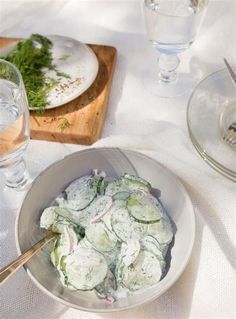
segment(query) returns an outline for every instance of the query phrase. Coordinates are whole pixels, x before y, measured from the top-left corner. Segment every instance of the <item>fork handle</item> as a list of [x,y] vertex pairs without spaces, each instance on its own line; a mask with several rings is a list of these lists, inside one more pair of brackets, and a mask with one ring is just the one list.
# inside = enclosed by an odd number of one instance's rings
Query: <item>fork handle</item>
[[232,80],[234,84],[235,86],[236,84],[236,75],[234,71],[226,59],[225,57],[224,59],[223,59],[229,73]]
[[2,284],[12,275],[23,265],[33,256],[39,251],[50,241],[57,236],[57,234],[52,232],[50,232],[47,236],[38,242],[29,249],[24,253],[18,257],[13,261],[9,264],[1,269],[0,272],[0,285]]

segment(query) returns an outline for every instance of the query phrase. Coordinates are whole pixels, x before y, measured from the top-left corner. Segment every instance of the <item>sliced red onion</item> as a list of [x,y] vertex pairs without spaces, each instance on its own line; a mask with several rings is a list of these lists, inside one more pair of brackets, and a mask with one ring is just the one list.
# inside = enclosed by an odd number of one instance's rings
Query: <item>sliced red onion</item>
[[106,296],[105,299],[105,303],[108,304],[112,304],[115,300],[112,296]]
[[104,171],[98,172],[98,169],[92,169],[92,176],[100,176],[105,178],[106,177],[106,173]]
[[98,174],[98,170],[97,169],[93,169],[92,171],[92,175],[95,176],[99,175]]
[[69,230],[69,227],[65,227],[65,233],[67,236],[68,241],[69,245],[69,252],[67,253],[71,253],[73,249],[73,243],[74,245],[72,237]]
[[102,212],[94,217],[95,218],[92,218],[90,222],[91,222],[91,224],[99,222],[101,219],[103,217],[110,211],[113,205],[112,197],[109,197],[109,200],[106,205]]

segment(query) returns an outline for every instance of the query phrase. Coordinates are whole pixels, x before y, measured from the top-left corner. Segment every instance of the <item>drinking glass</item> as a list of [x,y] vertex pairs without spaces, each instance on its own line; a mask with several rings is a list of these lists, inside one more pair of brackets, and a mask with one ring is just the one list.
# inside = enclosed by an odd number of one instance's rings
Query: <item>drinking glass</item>
[[149,77],[147,87],[156,95],[164,97],[171,97],[181,95],[189,86],[189,78],[185,76],[178,78],[176,71],[180,62],[178,54],[189,48],[194,41],[205,13],[208,2],[208,0],[144,0],[143,10],[147,33],[149,40],[155,49],[159,50],[158,65],[159,69],[157,74]]
[[[0,59],[0,176],[0,207],[4,202],[4,195],[12,196],[11,190],[23,190],[29,181],[29,176],[23,156],[27,147],[30,138],[29,125],[29,112],[27,99],[24,85],[21,74],[15,66],[8,62]],[[14,200],[14,197],[9,199]]]

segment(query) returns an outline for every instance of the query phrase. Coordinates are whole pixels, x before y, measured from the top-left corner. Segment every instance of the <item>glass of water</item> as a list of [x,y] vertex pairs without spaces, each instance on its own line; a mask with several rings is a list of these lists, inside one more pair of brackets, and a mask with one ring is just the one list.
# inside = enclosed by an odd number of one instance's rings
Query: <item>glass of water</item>
[[[0,59],[0,175],[0,190],[1,192],[0,197],[4,196],[3,191],[8,192],[12,189],[17,190],[23,189],[28,182],[29,175],[23,157],[24,154],[30,139],[29,126],[29,112],[27,99],[24,85],[21,74],[15,66],[8,62]],[[3,198],[1,198],[1,205],[3,201]]]
[[149,80],[148,87],[152,92],[161,97],[172,97],[180,95],[189,87],[189,80],[186,76],[182,79],[177,76],[176,70],[180,62],[178,54],[189,48],[194,41],[205,13],[208,2],[208,0],[144,0],[144,4],[143,9],[147,32],[149,40],[155,49],[159,51],[158,65],[159,69],[158,74]]

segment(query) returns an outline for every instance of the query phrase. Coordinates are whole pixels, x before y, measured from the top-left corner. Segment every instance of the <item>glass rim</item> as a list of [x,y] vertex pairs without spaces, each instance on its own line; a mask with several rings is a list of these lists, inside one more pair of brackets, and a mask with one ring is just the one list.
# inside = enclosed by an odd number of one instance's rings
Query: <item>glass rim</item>
[[[163,13],[159,11],[158,14],[159,14],[163,16],[174,18],[181,18],[186,16],[180,15],[169,14]],[[200,10],[200,11],[196,13],[198,13],[205,9],[206,9],[207,5],[208,7],[209,1],[210,0],[205,0],[205,4],[204,5]],[[146,2],[146,0],[144,0],[144,5]]]
[[22,75],[17,67],[13,64],[12,63],[1,58],[0,59],[0,64],[2,63],[7,65],[11,67],[16,73],[19,79],[19,87],[17,87],[17,90],[21,90],[23,88],[24,90],[24,84]]
[[[219,74],[217,73],[225,73],[228,71],[224,68],[222,68],[217,70],[216,70],[202,78],[198,83],[193,89],[188,99],[187,106],[187,118],[189,117],[189,113],[191,108],[191,103],[196,92],[203,83],[204,82],[217,75]],[[234,65],[233,68],[235,68]]]

